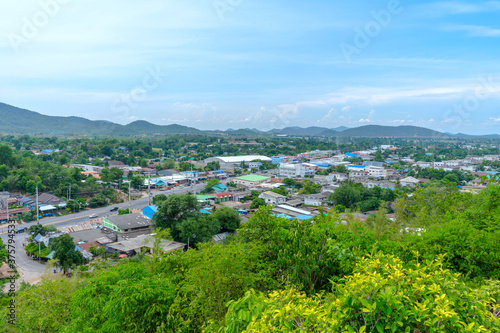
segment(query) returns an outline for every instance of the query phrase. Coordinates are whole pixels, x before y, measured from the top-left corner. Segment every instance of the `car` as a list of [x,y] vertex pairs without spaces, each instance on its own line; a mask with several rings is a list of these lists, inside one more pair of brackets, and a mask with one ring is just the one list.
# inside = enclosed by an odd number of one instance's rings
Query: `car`
[[118,211],[119,208],[118,207],[114,207],[109,210],[113,212],[114,211]]
[[92,215],[89,215],[89,218],[93,219],[91,218],[97,218],[98,216],[98,214],[90,214]]
[[15,232],[16,233],[22,233],[27,232],[25,231],[29,228],[25,227],[21,227],[23,228],[16,229]]

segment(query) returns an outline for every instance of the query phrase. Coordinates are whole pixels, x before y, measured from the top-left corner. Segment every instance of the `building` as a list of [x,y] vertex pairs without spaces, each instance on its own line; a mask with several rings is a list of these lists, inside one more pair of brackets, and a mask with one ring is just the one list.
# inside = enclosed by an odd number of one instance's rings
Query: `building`
[[215,200],[218,204],[222,202],[231,201],[233,200],[230,192],[223,192],[221,193],[216,193],[215,196]]
[[282,177],[288,178],[303,177],[307,174],[307,168],[302,164],[289,164],[281,163],[279,167],[279,176]]
[[369,177],[378,178],[384,178],[389,176],[385,168],[384,167],[376,166],[367,166],[365,169],[367,174]]
[[321,206],[325,205],[328,198],[331,193],[329,192],[321,192],[323,193],[311,194],[305,195],[304,199],[304,203],[305,205],[316,206]]
[[415,186],[421,182],[419,180],[415,178],[410,176],[411,177],[407,177],[400,180],[400,184],[403,186]]
[[153,218],[153,216],[157,211],[157,206],[155,205],[150,205],[152,206],[148,206],[143,209],[143,215],[148,218],[151,219]]
[[244,156],[236,156],[218,157],[214,157],[208,158],[204,160],[205,164],[212,162],[219,162],[220,167],[223,169],[232,169],[240,167],[243,162],[246,165],[251,162],[256,161],[272,162],[271,158],[261,155],[248,155]]
[[224,184],[222,183],[220,183],[216,185],[211,188],[216,192],[226,192],[228,191],[228,187]]
[[103,217],[103,226],[116,232],[123,233],[133,232],[145,230],[149,230],[152,225],[152,221],[140,213],[135,213],[133,214],[129,214],[113,216]]
[[[107,244],[105,249],[109,252],[114,253],[120,253],[125,254],[128,256],[132,256],[143,251],[152,253],[155,247],[155,243],[154,238],[150,235],[142,235],[135,238]],[[177,250],[182,250],[187,245],[185,244],[168,240],[162,240],[160,243],[160,249],[163,253],[170,252]]]
[[273,213],[279,215],[279,214],[283,214],[289,217],[297,217],[303,215],[308,215],[312,216],[313,214],[309,211],[292,207],[291,206],[282,204],[283,205],[278,205],[274,208],[272,210]]
[[347,180],[348,178],[348,174],[346,173],[339,173],[335,172],[330,174],[332,177],[333,175],[333,179],[338,182],[343,182]]
[[271,191],[267,191],[260,194],[259,197],[260,198],[264,199],[267,205],[277,205],[282,204],[286,202],[286,197],[280,194]]
[[237,184],[248,187],[255,186],[256,186],[269,180],[270,178],[265,176],[255,175],[244,175],[246,176],[241,176],[234,179],[234,183]]
[[259,170],[262,165],[262,163],[260,162],[250,162],[248,165],[250,170],[253,169]]

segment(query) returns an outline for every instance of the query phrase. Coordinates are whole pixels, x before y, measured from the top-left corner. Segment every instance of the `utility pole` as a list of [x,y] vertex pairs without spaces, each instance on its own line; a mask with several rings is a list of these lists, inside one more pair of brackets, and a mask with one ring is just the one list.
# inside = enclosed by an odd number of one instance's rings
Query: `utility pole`
[[37,224],[39,224],[39,214],[38,209],[39,211],[38,200],[38,186],[36,186],[36,212]]
[[148,206],[151,206],[150,188],[150,173],[148,173]]
[[129,181],[129,189],[128,194],[129,212],[130,214],[130,189],[131,181]]
[[69,193],[69,199],[67,200],[71,200],[71,183],[69,186],[69,190],[68,195]]

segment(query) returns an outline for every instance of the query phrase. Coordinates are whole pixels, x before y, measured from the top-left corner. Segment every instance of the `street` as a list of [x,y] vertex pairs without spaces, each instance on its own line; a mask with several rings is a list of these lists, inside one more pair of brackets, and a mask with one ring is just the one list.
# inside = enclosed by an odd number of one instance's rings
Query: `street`
[[[45,225],[54,225],[58,228],[64,228],[78,225],[78,224],[89,221],[89,216],[95,214],[97,215],[96,219],[111,215],[116,215],[119,211],[109,211],[116,206],[120,209],[142,209],[148,205],[148,196],[146,196],[130,202],[126,202],[118,204],[114,204],[104,207],[82,211],[77,213],[64,216],[52,217],[46,217],[40,220],[40,224]],[[45,265],[29,258],[26,254],[23,247],[23,242],[26,246],[29,235],[26,233],[20,233],[14,235],[15,243],[15,252],[14,259],[21,277],[17,283],[20,283],[21,281],[33,283],[39,281],[45,270]],[[184,194],[188,192],[198,193],[206,184],[201,183],[193,186],[176,188],[167,191],[151,190],[151,205],[153,197],[159,194],[169,195],[176,194]],[[0,235],[5,245],[8,241],[7,224],[2,224],[0,231]],[[15,228],[28,227],[37,223],[34,221],[29,223],[24,223]]]

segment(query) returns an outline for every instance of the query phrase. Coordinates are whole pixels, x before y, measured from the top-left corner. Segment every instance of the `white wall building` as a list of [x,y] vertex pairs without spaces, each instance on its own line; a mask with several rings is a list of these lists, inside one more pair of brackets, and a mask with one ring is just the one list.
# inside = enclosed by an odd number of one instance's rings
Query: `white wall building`
[[384,178],[388,176],[387,173],[386,169],[384,167],[372,166],[368,166],[367,168],[366,166],[366,171],[369,177],[380,178]]
[[271,191],[267,191],[260,194],[259,197],[260,198],[264,199],[266,203],[266,205],[277,205],[282,204],[286,202],[286,197],[277,193]]
[[300,164],[285,164],[281,163],[279,167],[279,175],[283,177],[290,178],[299,177],[303,177],[307,174],[311,173],[304,165]]

